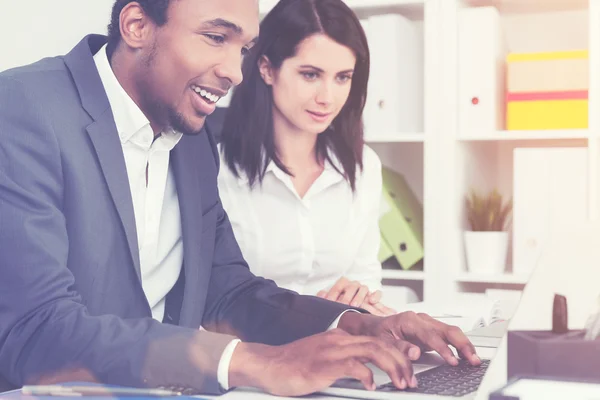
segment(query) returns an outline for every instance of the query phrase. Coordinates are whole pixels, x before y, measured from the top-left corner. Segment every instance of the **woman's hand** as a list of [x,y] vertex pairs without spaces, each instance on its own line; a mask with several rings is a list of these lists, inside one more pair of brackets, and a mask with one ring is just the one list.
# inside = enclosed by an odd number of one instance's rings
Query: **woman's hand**
[[[369,298],[366,302],[361,305],[361,309],[362,308],[374,315],[384,317],[393,315],[397,313],[397,311],[384,305],[384,304],[379,301],[375,301],[375,302]],[[382,293],[379,291],[375,291],[374,293]],[[381,298],[381,294],[378,295],[379,299]]]
[[355,307],[360,307],[365,301],[370,294],[369,289],[366,285],[362,285],[357,281],[351,281],[344,277],[342,277],[328,290],[330,291],[323,290],[317,293],[317,296],[325,299],[342,303]]
[[396,311],[386,306],[381,303],[381,291],[370,292],[368,287],[357,281],[351,281],[342,276],[329,290],[323,290],[317,293],[317,296],[323,298],[345,304],[355,307],[359,307],[364,309],[372,314],[380,316],[388,316],[396,313]]

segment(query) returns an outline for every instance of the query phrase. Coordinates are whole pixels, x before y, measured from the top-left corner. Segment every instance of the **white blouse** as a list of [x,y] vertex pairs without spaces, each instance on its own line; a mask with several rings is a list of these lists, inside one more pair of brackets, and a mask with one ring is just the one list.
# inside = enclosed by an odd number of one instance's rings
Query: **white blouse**
[[[328,162],[321,174],[302,199],[297,193],[290,177],[282,171],[272,161],[268,167],[262,185],[258,182],[251,191],[243,172],[238,179],[227,166],[222,156],[218,184],[223,205],[229,217],[237,240],[244,256],[253,274],[273,280],[281,287],[295,291],[301,294],[315,295],[321,290],[328,290],[341,276],[364,283],[372,291],[381,289],[381,265],[378,261],[380,239],[378,222],[382,188],[381,162],[373,150],[365,145],[363,156],[363,171],[358,170],[355,194],[348,183]],[[331,152],[332,162],[339,164]]]

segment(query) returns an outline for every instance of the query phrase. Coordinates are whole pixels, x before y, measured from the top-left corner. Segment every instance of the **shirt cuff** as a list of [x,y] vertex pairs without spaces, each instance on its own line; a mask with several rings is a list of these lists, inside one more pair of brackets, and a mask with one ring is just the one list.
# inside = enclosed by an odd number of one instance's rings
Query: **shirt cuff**
[[350,309],[341,313],[333,322],[328,328],[327,331],[334,329],[336,329],[342,316],[347,312],[355,312],[360,314],[360,312],[356,310]]
[[221,356],[218,366],[217,375],[217,379],[219,384],[225,391],[229,390],[229,369],[233,354],[237,344],[241,342],[238,338],[230,342],[225,348]]

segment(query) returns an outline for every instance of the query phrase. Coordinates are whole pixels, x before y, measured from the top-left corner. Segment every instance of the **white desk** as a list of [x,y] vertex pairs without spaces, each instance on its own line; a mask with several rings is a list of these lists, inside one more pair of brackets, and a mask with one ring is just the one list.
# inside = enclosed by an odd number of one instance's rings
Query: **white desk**
[[[550,330],[552,326],[552,307],[554,294],[558,293],[567,297],[569,328],[580,329],[584,327],[588,315],[593,312],[597,297],[600,293],[600,224],[586,224],[566,228],[559,232],[555,232],[549,246],[546,247],[538,265],[524,291],[519,307],[509,324],[508,330]],[[478,400],[487,400],[491,392],[503,386],[507,381],[507,356],[506,337],[504,337],[483,381],[476,398]]]

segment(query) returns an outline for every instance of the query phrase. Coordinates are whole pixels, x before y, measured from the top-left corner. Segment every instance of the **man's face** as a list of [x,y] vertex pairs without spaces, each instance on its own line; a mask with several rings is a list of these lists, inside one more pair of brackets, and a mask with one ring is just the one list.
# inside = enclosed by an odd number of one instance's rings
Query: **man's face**
[[229,90],[242,81],[241,65],[244,56],[259,33],[258,0],[172,0],[168,10],[167,23],[159,27],[153,25],[146,46],[140,50],[138,73],[133,79],[136,83],[136,90],[140,96],[138,100],[150,121],[161,129],[172,128],[185,134],[196,134],[202,129],[206,116],[214,111],[218,100],[226,95]]

